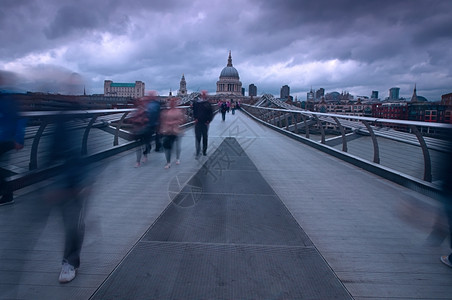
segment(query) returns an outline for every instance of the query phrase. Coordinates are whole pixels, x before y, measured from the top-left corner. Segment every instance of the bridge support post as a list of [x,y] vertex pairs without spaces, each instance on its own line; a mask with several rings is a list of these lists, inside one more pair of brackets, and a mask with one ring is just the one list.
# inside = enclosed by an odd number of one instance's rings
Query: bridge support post
[[430,182],[432,182],[431,163],[431,161],[428,148],[424,139],[422,135],[419,131],[415,125],[410,125],[410,127],[412,131],[416,136],[420,144],[423,153],[424,161],[424,180]]
[[48,122],[43,120],[33,140],[30,156],[29,169],[30,171],[36,169],[37,169],[38,165],[37,159],[37,155],[39,143],[45,129],[48,124]]
[[292,119],[295,120],[294,125],[294,132],[297,134],[299,134],[298,125],[298,118],[299,114],[297,114],[293,113],[292,115]]
[[307,121],[307,117],[304,115],[302,115],[303,121],[304,121],[305,133],[305,137],[309,139],[310,135],[309,131],[309,127]]
[[347,152],[348,151],[346,138],[345,133],[345,131],[343,127],[337,117],[333,117],[333,118],[335,121],[341,132],[342,136],[342,150],[343,152]]
[[94,115],[91,119],[86,128],[85,129],[82,142],[82,146],[81,153],[82,155],[86,155],[87,153],[87,143],[89,134],[92,127],[97,118],[97,115]]
[[125,112],[123,116],[122,116],[120,120],[117,124],[116,130],[114,138],[113,146],[117,146],[119,143],[119,133],[120,129],[122,126],[123,122],[126,117],[130,112]]
[[373,162],[379,164],[380,164],[379,149],[377,139],[372,128],[367,121],[362,121],[362,122],[366,127],[372,139],[373,144],[374,154]]
[[325,144],[325,131],[323,127],[323,125],[319,118],[317,117],[319,116],[314,116],[314,117],[317,121],[317,123],[321,133],[321,144]]

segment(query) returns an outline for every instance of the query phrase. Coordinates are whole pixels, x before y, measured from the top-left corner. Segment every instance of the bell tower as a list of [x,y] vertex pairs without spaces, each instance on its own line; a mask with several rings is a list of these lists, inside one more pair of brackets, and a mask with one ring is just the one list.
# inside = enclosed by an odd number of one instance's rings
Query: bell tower
[[186,96],[187,94],[186,81],[183,73],[180,83],[180,87],[177,95],[180,96]]

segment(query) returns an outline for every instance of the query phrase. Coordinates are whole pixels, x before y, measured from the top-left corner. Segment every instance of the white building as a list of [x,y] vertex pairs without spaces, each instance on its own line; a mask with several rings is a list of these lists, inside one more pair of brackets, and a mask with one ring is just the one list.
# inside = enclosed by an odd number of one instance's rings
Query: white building
[[104,96],[128,97],[136,98],[140,98],[144,96],[145,90],[145,86],[144,82],[140,81],[136,81],[135,83],[115,83],[110,80],[104,80]]

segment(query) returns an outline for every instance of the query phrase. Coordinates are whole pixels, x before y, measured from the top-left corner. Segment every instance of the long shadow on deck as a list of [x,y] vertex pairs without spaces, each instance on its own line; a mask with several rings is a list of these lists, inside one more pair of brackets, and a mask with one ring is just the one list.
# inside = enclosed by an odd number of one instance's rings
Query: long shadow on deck
[[349,294],[320,255],[310,240],[234,138],[226,138],[198,172],[190,180],[124,260],[92,297],[92,299],[351,299]]

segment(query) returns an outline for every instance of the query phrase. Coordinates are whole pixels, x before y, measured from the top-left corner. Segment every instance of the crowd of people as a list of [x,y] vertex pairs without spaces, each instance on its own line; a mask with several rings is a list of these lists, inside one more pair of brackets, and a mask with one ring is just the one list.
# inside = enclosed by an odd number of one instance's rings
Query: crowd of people
[[[132,134],[135,140],[139,142],[140,147],[137,148],[137,158],[135,166],[140,167],[143,163],[147,161],[147,157],[151,150],[153,141],[154,143],[156,152],[161,152],[162,147],[166,160],[165,169],[169,169],[172,164],[172,153],[175,152],[175,165],[180,164],[181,144],[183,133],[180,126],[186,122],[186,116],[182,110],[178,106],[179,97],[169,97],[166,102],[161,103],[155,94],[150,94],[137,100],[136,109],[135,113],[130,119],[132,126]],[[208,144],[208,131],[209,125],[213,118],[213,111],[212,106],[207,99],[207,94],[204,90],[192,103],[195,137],[195,158],[198,159],[201,155],[206,156]]]

